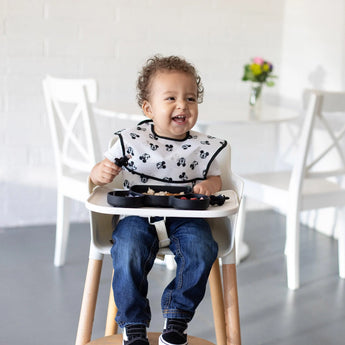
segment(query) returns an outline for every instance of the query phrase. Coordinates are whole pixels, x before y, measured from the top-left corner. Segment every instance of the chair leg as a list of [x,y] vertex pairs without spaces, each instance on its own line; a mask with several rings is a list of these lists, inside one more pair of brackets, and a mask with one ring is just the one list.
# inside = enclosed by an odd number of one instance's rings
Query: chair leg
[[65,264],[67,244],[69,235],[69,224],[70,202],[71,201],[69,198],[58,192],[57,203],[57,210],[56,233],[55,248],[54,261],[54,265],[57,267],[63,266]]
[[221,278],[219,264],[219,259],[217,259],[213,265],[209,277],[209,282],[212,304],[213,312],[215,329],[217,345],[226,345],[225,317],[224,304],[223,294],[222,289]]
[[223,276],[224,296],[225,312],[225,316],[227,339],[227,345],[241,345],[240,319],[239,314],[238,293],[237,286],[236,263],[227,264],[223,263],[222,268]]
[[[108,306],[107,318],[106,321],[105,336],[108,336],[116,334],[118,330],[118,325],[115,320],[115,319],[117,312],[117,308],[115,304],[113,291],[112,284],[111,282],[109,297]],[[113,280],[114,271],[113,270],[112,279]]]
[[90,341],[91,337],[94,317],[99,286],[102,266],[103,260],[89,259],[85,284],[78,327],[76,341],[75,345],[85,345]]
[[289,210],[286,216],[286,247],[287,279],[287,284],[289,289],[293,290],[298,289],[300,285],[299,272],[299,252],[300,232],[299,213],[297,209]]

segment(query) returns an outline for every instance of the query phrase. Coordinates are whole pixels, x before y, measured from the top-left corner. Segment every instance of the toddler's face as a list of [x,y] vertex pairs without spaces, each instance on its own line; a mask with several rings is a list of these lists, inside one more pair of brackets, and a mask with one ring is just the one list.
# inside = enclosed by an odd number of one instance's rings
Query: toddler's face
[[183,139],[188,131],[195,125],[198,116],[197,87],[195,79],[190,75],[182,72],[174,71],[159,72],[154,76],[150,86],[150,92],[149,101],[144,101],[142,108],[146,116],[153,120],[155,132],[160,136],[176,139]]

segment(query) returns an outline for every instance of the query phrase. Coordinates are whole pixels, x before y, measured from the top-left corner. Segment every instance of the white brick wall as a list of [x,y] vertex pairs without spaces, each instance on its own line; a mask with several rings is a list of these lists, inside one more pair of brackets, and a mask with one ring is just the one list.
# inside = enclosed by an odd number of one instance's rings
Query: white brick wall
[[[239,1],[217,0],[177,0],[173,1],[162,0],[0,0],[0,227],[31,223],[53,223],[55,219],[55,172],[51,143],[42,94],[41,81],[45,74],[66,77],[95,77],[100,85],[100,104],[114,106],[121,111],[139,112],[135,100],[135,83],[138,71],[146,58],[155,53],[182,55],[193,62],[200,71],[206,91],[205,102],[231,101],[237,99],[247,102],[249,86],[241,81],[243,64],[256,55],[261,55],[273,61],[280,77],[275,88],[265,90],[266,95],[274,98],[282,87],[296,99],[305,83],[301,83],[292,90],[287,86],[292,63],[296,61],[287,49],[293,37],[297,47],[304,44],[295,37],[290,35],[290,28],[285,25],[295,16],[299,16],[299,31],[312,32],[317,24],[321,36],[321,24],[302,20],[308,9],[300,3],[307,4],[322,17],[326,7],[331,22],[333,13],[345,20],[324,0],[243,0]],[[253,168],[253,159],[249,162],[243,159],[240,152],[252,152],[249,147],[243,147],[243,138],[253,135],[252,130],[237,127],[223,133],[221,128],[216,128],[217,134],[232,137],[234,169],[239,172]],[[339,54],[327,68],[327,78],[337,79],[336,72],[345,73],[343,45],[336,43],[344,40],[344,24],[327,44],[329,36],[320,38],[333,55]],[[103,147],[116,126],[106,121],[99,125],[102,136]],[[87,220],[87,213],[82,204],[75,204],[73,220]],[[306,56],[322,64],[326,62],[324,57],[318,59],[317,42],[314,40],[313,51],[309,50]],[[311,71],[305,63],[304,70],[299,70],[298,74],[306,76]],[[335,0],[339,12],[345,0]],[[307,50],[295,52],[299,56]],[[264,166],[262,159],[256,166]],[[267,137],[273,134],[268,130]]]

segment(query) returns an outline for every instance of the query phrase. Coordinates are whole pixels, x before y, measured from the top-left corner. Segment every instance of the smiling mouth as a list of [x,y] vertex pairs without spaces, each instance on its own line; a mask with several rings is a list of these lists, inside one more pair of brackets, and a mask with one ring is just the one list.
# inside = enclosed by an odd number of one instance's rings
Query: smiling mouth
[[186,119],[186,116],[184,115],[178,115],[176,116],[175,116],[171,119],[174,121],[178,123],[184,123]]

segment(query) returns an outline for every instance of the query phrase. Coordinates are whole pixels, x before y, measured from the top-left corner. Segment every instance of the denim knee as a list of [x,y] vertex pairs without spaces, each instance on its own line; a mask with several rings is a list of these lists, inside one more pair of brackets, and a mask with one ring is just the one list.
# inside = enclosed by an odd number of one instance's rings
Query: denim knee
[[213,238],[209,224],[203,219],[196,218],[192,219],[186,218],[179,221],[174,221],[174,226],[171,227],[169,235],[172,243],[171,248],[173,251],[177,251],[177,256],[180,251],[183,251],[189,258],[197,263],[204,263],[206,267],[211,266],[217,257],[218,251],[218,244]]

